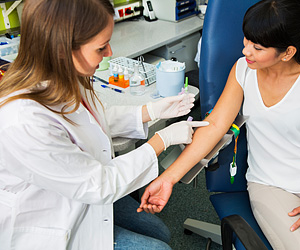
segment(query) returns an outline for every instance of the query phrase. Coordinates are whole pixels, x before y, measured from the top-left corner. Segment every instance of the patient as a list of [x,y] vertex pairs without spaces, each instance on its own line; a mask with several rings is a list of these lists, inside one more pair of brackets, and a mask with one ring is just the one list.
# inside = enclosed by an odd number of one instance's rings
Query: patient
[[274,249],[299,249],[300,243],[300,229],[296,230],[300,225],[300,114],[300,78],[300,0],[263,0],[248,9],[244,17],[243,25],[244,39],[243,57],[236,62],[231,71],[222,94],[212,112],[206,119],[210,125],[195,132],[193,141],[170,167],[147,187],[143,196],[139,210],[153,213],[160,212],[166,204],[172,192],[173,185],[179,181],[191,168],[210,152],[210,151],[228,130],[236,117],[243,102],[243,114],[250,117],[247,122],[248,160],[249,167],[246,176],[248,183],[248,188],[252,209],[256,219],[267,238]]

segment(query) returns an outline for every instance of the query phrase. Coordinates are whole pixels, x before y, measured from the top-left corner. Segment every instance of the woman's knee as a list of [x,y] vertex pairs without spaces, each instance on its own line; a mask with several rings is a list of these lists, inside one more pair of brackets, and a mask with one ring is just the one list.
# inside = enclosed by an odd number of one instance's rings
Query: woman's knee
[[128,249],[129,250],[136,249],[151,250],[155,249],[156,250],[171,250],[170,246],[165,242],[161,240],[147,236],[133,232],[129,230],[116,226],[115,225],[114,232],[115,241],[115,245],[114,249],[117,250],[124,250]]
[[293,194],[279,188],[255,183],[248,183],[248,190],[250,198],[252,210],[257,222],[268,240],[274,249],[297,249],[300,244],[300,232],[291,232],[290,228],[297,220],[300,216],[291,217],[287,215],[292,209],[300,205],[300,201],[299,197]]
[[133,198],[129,196],[125,196],[114,204],[114,215],[115,225],[133,232],[143,235],[158,239],[167,243],[170,242],[171,234],[168,228],[164,223],[158,216],[144,212],[138,213],[136,211],[138,204]]

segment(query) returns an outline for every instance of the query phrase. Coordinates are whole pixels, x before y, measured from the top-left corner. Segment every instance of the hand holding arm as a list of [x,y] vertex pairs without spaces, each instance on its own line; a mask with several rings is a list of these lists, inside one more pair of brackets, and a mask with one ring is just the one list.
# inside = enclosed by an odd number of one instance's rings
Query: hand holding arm
[[[141,200],[142,202],[140,206],[137,210],[139,212],[145,211],[145,212],[154,214],[160,212],[164,207],[167,203],[171,195],[173,186],[176,182],[172,182],[172,178],[168,175],[164,179],[164,173],[153,181],[146,189],[143,195]],[[209,122],[197,122],[183,121],[181,122],[175,123],[167,127],[162,130],[158,131],[156,135],[147,142],[157,151],[156,148],[158,148],[154,140],[155,136],[160,135],[159,136],[163,142],[165,149],[171,145],[182,144],[182,143],[186,144],[191,143],[192,139],[193,132],[193,127],[209,126]],[[160,153],[160,151],[157,152]]]
[[[300,212],[300,207],[296,207],[298,208],[294,208],[291,212],[288,213],[289,216],[295,216],[299,214]],[[291,226],[290,231],[292,231],[292,232],[299,228],[300,224],[300,219],[299,219]]]
[[157,132],[156,133],[147,143],[151,145],[155,151],[157,156],[165,149],[171,145],[182,144],[187,144],[191,143],[192,139],[192,136],[194,132],[193,127],[195,127],[208,126],[209,122],[189,121],[183,121],[175,123]]
[[156,133],[160,136],[164,143],[165,147],[165,149],[172,145],[183,144],[190,144],[192,141],[192,136],[194,132],[193,127],[197,127],[208,126],[209,124],[208,122],[204,121],[205,122],[197,121],[180,121],[182,122],[175,123],[157,132]]

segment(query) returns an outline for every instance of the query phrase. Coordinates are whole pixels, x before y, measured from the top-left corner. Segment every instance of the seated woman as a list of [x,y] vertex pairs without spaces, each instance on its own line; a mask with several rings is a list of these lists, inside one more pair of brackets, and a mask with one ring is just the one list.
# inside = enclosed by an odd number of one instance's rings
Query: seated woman
[[193,141],[172,165],[159,177],[148,186],[142,198],[142,202],[138,211],[144,210],[148,212],[160,212],[166,204],[171,194],[173,186],[198,162],[205,157],[228,130],[236,117],[243,103],[243,114],[250,117],[247,122],[248,158],[249,169],[246,176],[248,183],[248,188],[252,209],[256,219],[267,238],[274,249],[299,249],[300,243],[300,230],[296,230],[300,224],[300,184],[299,180],[300,170],[300,120],[299,116],[300,106],[299,98],[300,94],[300,20],[300,0],[263,0],[248,9],[244,17],[243,25],[244,39],[243,57],[236,62],[230,73],[224,90],[212,112],[206,119],[210,125],[195,132]]

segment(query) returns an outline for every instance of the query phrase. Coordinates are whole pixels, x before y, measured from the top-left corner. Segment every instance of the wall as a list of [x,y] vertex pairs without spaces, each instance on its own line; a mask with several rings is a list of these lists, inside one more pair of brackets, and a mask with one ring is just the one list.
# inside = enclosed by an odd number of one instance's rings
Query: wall
[[114,6],[119,6],[125,4],[133,3],[134,2],[138,2],[142,0],[113,0]]
[[[18,9],[14,9],[12,13],[8,16],[8,19],[10,24],[10,28],[18,28],[20,25],[19,16],[17,10]],[[14,2],[8,2],[6,3],[1,3],[0,6],[1,6],[0,11],[0,31],[4,31],[8,30],[6,29],[4,21],[3,12],[2,6],[6,5],[5,6],[7,10]]]

